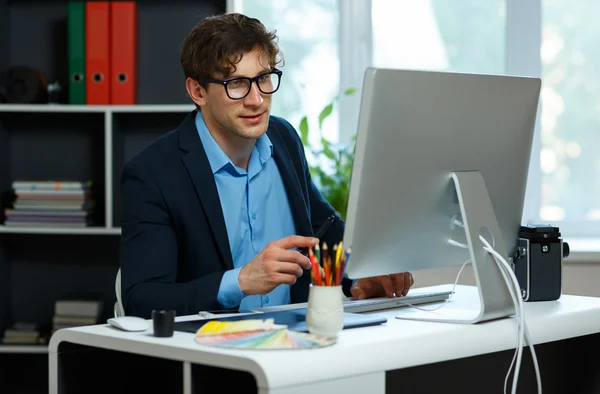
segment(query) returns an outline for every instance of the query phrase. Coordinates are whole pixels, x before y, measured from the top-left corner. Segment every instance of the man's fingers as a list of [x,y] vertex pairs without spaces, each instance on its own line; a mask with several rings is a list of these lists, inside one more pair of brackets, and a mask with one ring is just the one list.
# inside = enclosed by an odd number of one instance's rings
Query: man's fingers
[[[367,298],[367,295],[364,289],[361,287],[360,282],[362,280],[357,280],[352,286],[350,290],[353,298],[356,300],[361,300]],[[363,285],[366,286],[370,286],[368,285]]]
[[406,294],[404,293],[405,287],[405,277],[403,273],[399,273],[389,276],[392,280],[393,285],[396,296],[403,296]]
[[289,250],[280,250],[274,258],[274,259],[281,262],[292,263],[296,264],[305,269],[311,269],[311,264],[309,258],[303,255],[297,251]]
[[383,289],[384,293],[382,296],[393,297],[395,293],[397,295],[393,285],[391,276],[387,275],[383,275],[373,278],[379,282]]
[[278,285],[283,284],[292,285],[296,283],[297,277],[293,274],[279,273],[279,274],[275,276],[274,282]]
[[296,263],[284,262],[279,262],[276,269],[278,273],[287,274],[291,274],[297,277],[299,277],[303,275],[303,271],[301,267],[297,264]]
[[284,249],[300,248],[304,248],[313,247],[317,245],[319,239],[312,237],[307,237],[294,235],[275,241],[274,240],[274,245]]
[[381,284],[380,285],[379,277],[372,277],[368,278],[364,278],[357,280],[351,288],[352,293],[352,288],[356,288],[360,290],[358,294],[359,296],[363,296],[363,298],[370,298],[380,296],[384,296]]
[[351,292],[354,299],[360,299],[385,296],[390,297],[398,296],[397,297],[408,295],[407,294],[410,288],[414,283],[414,278],[410,272],[407,272],[390,275],[385,275],[368,278],[358,279],[351,288]]
[[410,272],[405,272],[404,275],[404,290],[402,293],[403,296],[406,296],[408,293],[412,285],[411,281],[412,275]]

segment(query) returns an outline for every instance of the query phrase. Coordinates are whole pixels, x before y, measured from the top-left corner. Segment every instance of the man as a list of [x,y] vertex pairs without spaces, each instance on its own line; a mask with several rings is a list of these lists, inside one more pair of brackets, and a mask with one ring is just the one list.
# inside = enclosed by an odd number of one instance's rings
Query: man
[[[297,250],[316,246],[314,232],[334,211],[324,199],[311,180],[302,144],[295,129],[283,119],[270,115],[272,95],[277,91],[283,73],[275,67],[280,62],[275,33],[267,31],[259,21],[239,14],[229,14],[205,19],[196,25],[182,44],[181,63],[186,79],[185,88],[198,109],[189,114],[177,129],[162,136],[124,166],[121,179],[122,207],[122,241],[121,260],[123,301],[126,314],[149,318],[153,309],[174,309],[178,315],[194,314],[201,310],[244,309],[306,301],[310,282],[309,259]],[[410,272],[344,282],[345,293],[357,298],[406,295],[414,281]],[[342,239],[344,225],[337,214],[337,220],[321,239],[331,246]]]

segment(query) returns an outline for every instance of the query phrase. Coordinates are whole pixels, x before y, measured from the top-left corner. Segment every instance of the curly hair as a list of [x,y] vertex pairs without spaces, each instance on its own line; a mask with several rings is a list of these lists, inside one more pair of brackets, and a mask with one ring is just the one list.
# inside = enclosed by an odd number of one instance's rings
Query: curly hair
[[197,24],[183,41],[180,60],[186,78],[191,78],[197,81],[202,86],[206,88],[205,77],[217,74],[226,78],[236,71],[236,65],[241,59],[244,54],[256,49],[261,50],[267,57],[270,67],[273,68],[283,60],[279,51],[277,34],[275,30],[269,31],[258,19],[249,17],[238,13],[232,13],[207,17]]

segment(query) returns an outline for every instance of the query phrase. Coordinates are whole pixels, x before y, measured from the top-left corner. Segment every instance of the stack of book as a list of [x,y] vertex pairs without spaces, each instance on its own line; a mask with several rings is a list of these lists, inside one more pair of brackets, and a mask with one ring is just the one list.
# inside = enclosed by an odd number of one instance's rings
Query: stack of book
[[80,326],[97,324],[99,318],[101,314],[102,306],[102,302],[98,300],[68,299],[64,299],[55,301],[55,312],[53,318],[52,334],[59,329]]
[[2,343],[8,345],[28,345],[43,344],[47,343],[46,338],[42,337],[36,325],[32,323],[18,322],[11,327],[5,330],[4,335],[2,339]]
[[53,181],[14,181],[11,185],[16,197],[13,207],[5,209],[5,225],[15,227],[61,227],[76,228],[88,226],[92,224],[90,219],[94,204],[90,190],[91,182],[83,182],[69,181],[65,182]]

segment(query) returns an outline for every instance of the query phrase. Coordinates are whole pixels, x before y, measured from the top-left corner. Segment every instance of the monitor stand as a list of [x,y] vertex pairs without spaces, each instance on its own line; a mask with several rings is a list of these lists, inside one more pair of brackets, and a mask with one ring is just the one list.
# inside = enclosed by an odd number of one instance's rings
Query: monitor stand
[[512,316],[515,312],[515,308],[508,288],[501,271],[491,255],[483,249],[483,244],[479,238],[481,229],[486,228],[493,237],[493,241],[486,238],[498,253],[509,263],[504,242],[497,221],[493,207],[483,178],[478,171],[463,171],[451,173],[454,183],[459,204],[474,275],[478,289],[479,300],[463,300],[469,302],[455,301],[451,300],[446,304],[435,310],[427,311],[414,308],[403,308],[396,317],[402,319],[433,321],[470,324]]

